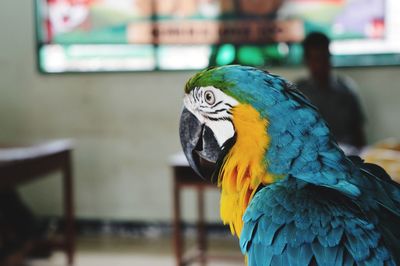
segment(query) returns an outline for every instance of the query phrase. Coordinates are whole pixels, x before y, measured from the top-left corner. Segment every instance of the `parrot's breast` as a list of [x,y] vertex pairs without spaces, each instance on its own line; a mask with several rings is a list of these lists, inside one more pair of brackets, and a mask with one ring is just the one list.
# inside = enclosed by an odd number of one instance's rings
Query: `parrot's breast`
[[232,108],[232,114],[236,135],[236,141],[224,159],[224,163],[220,171],[218,184],[221,189],[220,214],[222,219],[225,224],[229,224],[232,234],[240,235],[243,225],[242,217],[247,207],[258,187],[273,182],[276,178],[268,173],[264,158],[270,141],[267,131],[268,121],[260,116],[258,112],[252,106],[245,104],[241,104]]

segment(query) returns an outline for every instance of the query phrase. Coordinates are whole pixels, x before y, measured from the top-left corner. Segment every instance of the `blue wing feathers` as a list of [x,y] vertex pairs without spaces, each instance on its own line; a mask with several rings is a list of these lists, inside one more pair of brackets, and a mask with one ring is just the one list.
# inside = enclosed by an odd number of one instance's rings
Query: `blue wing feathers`
[[278,206],[272,209],[272,221],[278,224],[286,223],[286,224],[290,222],[293,218],[292,213],[288,211],[282,206]]
[[288,242],[286,227],[287,226],[283,226],[277,231],[271,246],[273,250],[273,254],[276,255],[281,255],[283,250]]
[[313,242],[311,245],[312,251],[316,260],[319,266],[320,265],[330,265],[336,259],[338,251],[341,248],[337,246],[333,247],[324,247],[318,242]]
[[364,260],[369,257],[369,252],[370,252],[369,248],[365,240],[350,234],[346,234],[346,241],[343,242],[345,246],[352,256],[356,261],[360,261]]
[[287,265],[309,265],[313,257],[313,253],[311,248],[310,245],[306,244],[303,243],[302,245],[298,247],[294,247],[290,245],[288,245],[286,250],[289,264]]
[[242,235],[246,236],[245,238],[241,239],[240,244],[241,249],[244,254],[253,240],[257,237],[260,237],[255,235],[255,229],[257,228],[257,224],[254,222],[249,221],[245,221],[246,226],[242,229]]
[[287,211],[292,212],[294,211],[295,205],[294,207],[294,202],[295,198],[291,195],[289,194],[285,194],[282,199],[280,199],[282,205]]
[[263,233],[265,234],[265,238],[262,236],[259,237],[261,238],[258,238],[259,243],[263,243],[272,244],[273,240],[274,240],[277,233],[280,229],[282,226],[282,224],[277,224],[272,222],[270,223],[266,223],[261,220],[260,225],[261,223],[260,231],[256,232],[258,233],[256,234],[261,233],[259,234]]
[[286,256],[274,255],[276,256],[273,256],[271,263],[273,265],[289,265],[288,257]]
[[342,227],[333,228],[331,227],[329,232],[326,235],[326,237],[320,237],[318,238],[320,243],[325,246],[331,247],[339,245],[340,242],[342,238],[344,230],[344,228]]
[[348,252],[344,252],[343,255],[343,266],[351,266],[355,265],[355,263],[354,259]]
[[[353,199],[337,200],[339,192],[310,185],[306,185],[301,181],[292,178],[288,178],[260,190],[254,197],[246,211],[244,218],[246,222],[240,238],[242,251],[249,255],[249,265],[354,265],[396,265],[383,241],[382,235],[374,224],[365,217],[361,211],[354,211],[358,208],[352,203]],[[279,198],[283,199],[280,203],[275,205]],[[263,208],[268,210],[259,215]],[[276,202],[271,206],[271,201]]]
[[337,251],[336,256],[332,262],[332,265],[337,266],[341,266],[343,265],[343,261],[344,249],[343,247],[339,247]]
[[293,141],[293,136],[288,132],[286,132],[282,134],[280,139],[278,140],[277,145],[279,147],[283,147],[287,145]]
[[271,245],[274,238],[279,229],[284,225],[280,224],[277,224],[272,222],[267,225],[266,223],[263,223],[265,228],[265,239],[263,236],[262,239],[260,242],[264,242],[270,245]]

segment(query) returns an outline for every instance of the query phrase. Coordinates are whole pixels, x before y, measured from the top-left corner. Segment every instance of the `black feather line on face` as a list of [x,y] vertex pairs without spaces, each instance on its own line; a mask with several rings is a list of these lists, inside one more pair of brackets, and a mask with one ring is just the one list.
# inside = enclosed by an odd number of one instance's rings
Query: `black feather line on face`
[[209,115],[212,114],[216,114],[226,111],[228,111],[228,109],[224,108],[222,109],[220,109],[212,111],[205,111],[205,113]]
[[211,182],[215,184],[216,183],[217,183],[220,172],[225,162],[225,159],[227,155],[233,146],[236,142],[236,132],[233,137],[230,138],[222,145],[220,154],[219,154],[215,167],[215,169],[211,177]]
[[220,104],[224,102],[222,101],[220,101],[216,103],[212,106],[206,105],[200,105],[200,108],[209,108],[213,109],[214,108]]
[[232,119],[229,117],[224,117],[214,118],[204,114],[202,115],[207,119],[211,121],[228,121],[232,123]]
[[222,103],[224,102],[222,100],[216,103],[212,106],[210,107],[213,108],[217,106]]

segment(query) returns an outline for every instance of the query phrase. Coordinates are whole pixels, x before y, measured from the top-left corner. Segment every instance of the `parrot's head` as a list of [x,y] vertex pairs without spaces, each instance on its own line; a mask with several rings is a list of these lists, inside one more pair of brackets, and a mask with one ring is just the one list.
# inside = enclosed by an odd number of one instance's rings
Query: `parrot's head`
[[203,178],[209,179],[215,171],[217,162],[222,160],[224,155],[224,151],[229,150],[234,143],[236,133],[232,118],[232,111],[239,103],[237,99],[228,93],[228,88],[234,84],[222,77],[224,71],[215,69],[206,70],[197,74],[188,81],[185,87],[184,105],[180,122],[180,135],[182,147],[191,167]]

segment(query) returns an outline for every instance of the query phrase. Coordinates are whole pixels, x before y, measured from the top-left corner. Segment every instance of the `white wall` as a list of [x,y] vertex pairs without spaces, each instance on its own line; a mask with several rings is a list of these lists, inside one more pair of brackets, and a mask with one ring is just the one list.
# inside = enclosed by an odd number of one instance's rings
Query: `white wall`
[[[180,150],[178,135],[178,119],[181,106],[182,89],[185,82],[192,72],[171,72],[112,74],[66,75],[41,75],[37,73],[35,63],[33,1],[25,0],[1,0],[0,6],[0,142],[29,142],[57,138],[72,138],[76,140],[76,149],[74,155],[74,165],[77,211],[78,216],[82,218],[149,220],[168,221],[172,215],[170,171],[168,164],[168,156]],[[368,116],[368,139],[372,141],[391,136],[400,137],[399,96],[400,72],[398,68],[368,68],[364,69],[347,69],[339,71],[349,75],[359,83],[361,97]],[[38,214],[59,214],[61,209],[60,181],[56,178],[49,178],[23,188],[24,197]],[[210,219],[217,219],[218,194],[210,191],[208,204],[210,208],[209,215]],[[274,69],[273,71],[293,80],[305,72],[300,69]],[[193,217],[193,210],[191,205],[193,194],[187,191],[184,198],[187,217]]]

